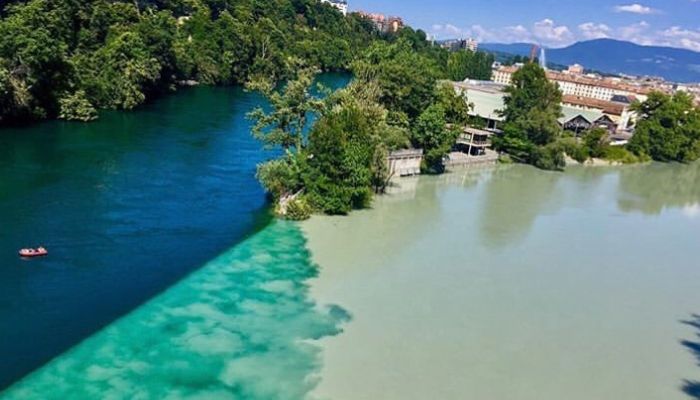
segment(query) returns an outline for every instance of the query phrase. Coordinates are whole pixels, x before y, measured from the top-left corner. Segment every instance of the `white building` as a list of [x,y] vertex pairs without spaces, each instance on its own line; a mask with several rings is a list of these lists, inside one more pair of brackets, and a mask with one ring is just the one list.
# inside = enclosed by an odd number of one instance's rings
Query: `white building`
[[467,50],[474,52],[477,52],[479,44],[477,40],[473,38],[469,38],[464,42],[466,42],[465,46]]
[[389,168],[391,176],[396,176],[401,177],[419,175],[421,171],[420,167],[423,159],[423,149],[414,149],[412,150],[401,150],[392,152],[388,158]]
[[579,64],[572,64],[574,65],[570,65],[566,71],[567,73],[575,75],[583,75],[585,70],[583,66]]
[[348,5],[347,0],[320,0],[324,3],[327,3],[338,9],[342,14],[346,16],[348,12]]
[[[564,95],[595,99],[605,101],[609,101],[616,96],[634,96],[641,101],[645,101],[650,90],[644,87],[631,85],[617,80],[578,75],[566,72],[560,72],[547,70],[547,78],[551,81],[556,82]],[[508,66],[499,68],[493,71],[492,80],[497,83],[508,86],[511,82],[512,76],[521,66],[516,65],[514,66]]]
[[[592,126],[600,126],[612,131],[626,131],[635,118],[634,114],[630,109],[629,104],[625,104],[587,98],[580,98],[573,96],[564,96],[562,103],[562,117],[558,120],[564,128],[573,130],[582,129]],[[500,111],[505,109],[504,92],[505,86],[494,82],[482,81],[452,82],[457,93],[465,94],[471,105],[469,115],[483,119],[486,129],[499,129],[505,120]]]

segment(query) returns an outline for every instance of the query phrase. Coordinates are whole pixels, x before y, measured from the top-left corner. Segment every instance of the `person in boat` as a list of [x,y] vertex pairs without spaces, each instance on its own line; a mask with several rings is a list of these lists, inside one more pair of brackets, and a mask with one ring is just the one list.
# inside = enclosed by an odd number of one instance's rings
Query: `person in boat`
[[20,256],[27,257],[31,257],[47,255],[48,251],[42,246],[41,246],[36,249],[32,248],[21,249],[19,252]]

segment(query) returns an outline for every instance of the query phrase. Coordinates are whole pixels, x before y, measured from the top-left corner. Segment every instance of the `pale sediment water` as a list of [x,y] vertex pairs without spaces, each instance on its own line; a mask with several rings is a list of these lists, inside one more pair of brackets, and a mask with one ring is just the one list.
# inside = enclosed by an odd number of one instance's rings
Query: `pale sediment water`
[[339,324],[348,316],[338,307],[318,307],[308,297],[307,279],[316,276],[317,270],[311,263],[305,239],[298,226],[292,223],[276,222],[214,260],[175,286],[83,342],[16,384],[0,396],[6,399],[302,399],[316,384],[321,359],[318,346],[309,340],[339,333]]
[[341,335],[324,338],[322,380],[313,393],[314,398],[341,400],[385,399],[586,400],[594,399],[667,400],[697,398],[700,386],[683,383],[700,379],[700,344],[696,343],[700,325],[682,323],[700,311],[700,165],[650,165],[619,168],[572,168],[565,173],[542,172],[526,166],[509,166],[399,181],[392,194],[377,199],[372,210],[363,211],[346,218],[315,218],[303,225],[315,261],[321,266],[320,277],[312,283],[312,296],[320,303],[338,303],[353,316]]

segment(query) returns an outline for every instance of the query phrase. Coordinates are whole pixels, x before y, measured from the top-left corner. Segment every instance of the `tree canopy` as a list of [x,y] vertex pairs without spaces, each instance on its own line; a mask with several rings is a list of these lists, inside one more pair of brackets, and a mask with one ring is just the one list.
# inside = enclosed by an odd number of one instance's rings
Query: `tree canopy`
[[466,50],[461,50],[450,53],[447,63],[447,73],[450,80],[457,81],[462,81],[466,79],[485,80],[491,80],[492,66],[495,60],[494,55],[483,52],[474,52]]
[[424,109],[434,101],[436,81],[440,76],[440,71],[436,60],[425,54],[414,50],[415,44],[405,39],[400,39],[394,43],[375,42],[353,66],[353,71],[358,79],[365,82],[376,81],[381,91],[380,100],[389,110],[406,114],[411,119],[417,118]]
[[563,167],[563,154],[560,158],[561,151],[553,148],[542,149],[542,147],[552,145],[561,134],[561,128],[557,120],[562,114],[561,107],[562,94],[557,85],[547,79],[545,72],[541,67],[533,63],[528,63],[512,75],[512,84],[506,88],[505,107],[501,112],[505,120],[503,135],[494,139],[494,146],[499,150],[506,152],[519,161],[531,163],[546,169],[559,169]]
[[636,127],[636,131],[629,144],[629,149],[638,155],[649,156],[654,160],[667,162],[671,161],[690,162],[700,158],[700,111],[694,104],[691,96],[683,92],[670,96],[656,92],[651,94],[645,102],[634,104],[633,109],[640,115]]
[[277,81],[287,78],[289,58],[303,58],[307,64],[325,70],[344,70],[373,41],[382,36],[371,23],[357,15],[345,17],[332,7],[314,0],[30,0],[10,2],[0,15],[0,123],[14,123],[41,118],[93,119],[93,112],[77,113],[67,111],[77,105],[83,111],[102,108],[131,109],[161,93],[171,91],[179,82],[194,81],[205,84],[223,84],[244,83],[254,77],[264,77]]

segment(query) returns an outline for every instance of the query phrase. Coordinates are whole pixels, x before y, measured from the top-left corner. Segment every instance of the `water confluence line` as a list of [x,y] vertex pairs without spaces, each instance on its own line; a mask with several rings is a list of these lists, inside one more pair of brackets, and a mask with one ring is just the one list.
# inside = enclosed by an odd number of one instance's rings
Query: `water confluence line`
[[309,378],[320,370],[320,349],[309,340],[340,333],[339,326],[344,317],[343,313],[322,310],[309,298],[307,281],[318,274],[306,245],[306,239],[296,223],[273,221],[270,225],[223,254],[149,302],[95,334],[0,394],[1,399],[28,399],[161,398],[189,398],[193,396],[210,399],[248,398],[255,399],[299,399],[309,393],[316,384]]

